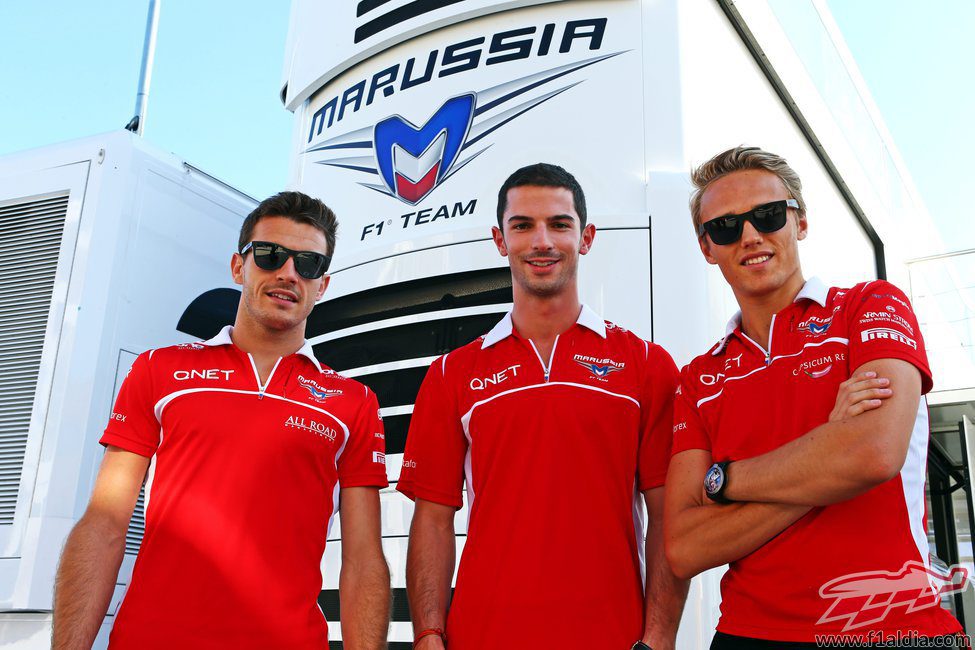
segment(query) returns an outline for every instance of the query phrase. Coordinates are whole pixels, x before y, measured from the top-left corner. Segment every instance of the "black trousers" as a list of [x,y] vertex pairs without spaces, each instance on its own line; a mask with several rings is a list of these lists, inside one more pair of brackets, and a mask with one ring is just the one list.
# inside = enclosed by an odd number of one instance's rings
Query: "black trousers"
[[[711,650],[811,650],[833,647],[837,648],[844,647],[853,648],[858,646],[820,645],[812,643],[773,641],[728,635],[720,632],[716,632],[710,647]],[[950,635],[937,638],[938,643],[933,639],[924,639],[918,642],[906,642],[896,645],[861,646],[865,648],[871,647],[876,648],[970,648],[968,640],[962,636],[955,637]]]

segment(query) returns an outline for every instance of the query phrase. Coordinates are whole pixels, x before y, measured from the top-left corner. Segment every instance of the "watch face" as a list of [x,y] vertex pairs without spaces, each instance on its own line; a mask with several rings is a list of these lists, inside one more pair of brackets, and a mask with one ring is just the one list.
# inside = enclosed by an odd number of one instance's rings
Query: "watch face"
[[704,484],[706,492],[710,495],[717,494],[721,489],[724,479],[724,473],[721,467],[717,465],[713,465],[706,474]]

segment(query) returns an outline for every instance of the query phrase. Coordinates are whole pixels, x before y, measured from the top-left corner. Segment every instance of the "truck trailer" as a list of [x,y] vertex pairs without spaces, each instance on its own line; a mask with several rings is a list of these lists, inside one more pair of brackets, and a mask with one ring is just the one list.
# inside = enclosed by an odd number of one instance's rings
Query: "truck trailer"
[[[384,547],[392,570],[394,594],[390,647],[406,648],[413,637],[405,595],[405,557],[413,504],[395,490],[415,395],[431,360],[486,333],[511,306],[510,273],[491,241],[498,187],[515,168],[541,161],[560,164],[576,176],[587,194],[589,221],[597,226],[596,244],[580,263],[580,297],[601,315],[668,349],[680,366],[718,340],[737,306],[719,273],[702,261],[688,213],[689,169],[725,149],[746,142],[784,155],[801,176],[809,209],[809,235],[800,248],[804,267],[830,284],[846,285],[880,276],[905,285],[908,247],[937,246],[937,237],[823,2],[679,0],[360,2],[325,7],[311,0],[294,0],[281,95],[286,107],[295,113],[290,177],[292,186],[323,199],[340,215],[341,230],[328,293],[309,321],[307,335],[323,362],[373,388],[383,408],[390,488],[382,493]],[[694,579],[678,638],[678,648],[708,648],[718,616],[720,568]],[[326,549],[321,604],[328,620],[337,620],[341,530],[336,525]],[[458,558],[466,536],[467,503],[455,518]],[[811,40],[820,50],[796,47]]]
[[[307,333],[321,362],[370,386],[379,398],[386,431],[389,489],[381,491],[383,546],[391,568],[394,596],[390,648],[409,648],[413,635],[405,593],[405,557],[413,504],[396,491],[414,398],[432,360],[486,333],[512,305],[510,270],[490,242],[497,190],[510,172],[528,163],[553,162],[571,171],[584,187],[597,242],[580,264],[580,297],[601,315],[668,349],[680,366],[718,340],[736,305],[721,276],[701,259],[688,212],[689,169],[725,148],[745,143],[783,154],[802,177],[809,210],[809,235],[800,248],[804,268],[832,285],[882,277],[908,288],[907,260],[942,250],[935,231],[823,0],[362,0],[344,3],[293,0],[281,90],[283,106],[295,114],[288,185],[324,200],[339,215],[340,229],[329,289],[308,320]],[[64,539],[85,508],[102,454],[98,442],[122,380],[136,355],[147,349],[210,337],[234,317],[238,296],[226,268],[242,218],[256,201],[175,156],[159,152],[125,131],[0,158],[0,247],[29,252],[0,270],[0,645],[24,649],[49,647],[54,572]],[[708,648],[718,615],[720,568],[694,578],[677,645],[692,650]],[[319,603],[330,624],[330,647],[341,647],[339,588],[341,515],[332,528],[322,565],[324,580]],[[96,647],[103,648],[129,580],[142,533],[144,498],[140,498],[127,539],[125,560]],[[948,527],[936,527],[931,549],[959,548]],[[467,506],[456,517],[458,559],[464,546]],[[964,617],[964,601],[954,598],[945,604]]]

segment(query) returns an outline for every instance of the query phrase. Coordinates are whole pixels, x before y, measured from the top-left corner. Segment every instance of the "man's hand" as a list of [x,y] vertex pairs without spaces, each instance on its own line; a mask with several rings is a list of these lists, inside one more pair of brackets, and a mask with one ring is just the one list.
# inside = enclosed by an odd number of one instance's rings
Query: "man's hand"
[[52,649],[57,650],[90,650],[107,610],[124,553],[125,536],[149,463],[148,458],[110,446],[103,458],[88,507],[68,537],[63,550],[55,582]]
[[[889,387],[890,382],[888,378],[877,377],[877,373],[872,371],[856,373],[847,380],[840,384],[835,404],[828,421],[835,422],[849,419],[866,412],[880,407],[883,401],[891,397],[893,392]],[[706,491],[702,483],[702,503],[709,503]]]
[[341,608],[341,622],[344,647],[354,650],[378,650],[386,648],[390,601],[390,576],[381,543],[381,516],[379,490],[373,487],[352,487],[340,489],[340,514],[342,526],[342,564],[339,583]]
[[877,377],[877,373],[872,371],[856,373],[847,380],[841,383],[839,389],[834,407],[828,419],[829,422],[835,422],[854,417],[866,411],[878,408],[885,400],[892,396],[889,379],[882,377]]
[[[878,407],[867,408],[855,416],[832,419],[801,436],[765,454],[733,463],[729,468],[726,496],[731,500],[814,506],[823,506],[851,499],[893,478],[904,466],[919,409],[922,381],[920,371],[911,363],[898,359],[877,359],[863,364],[855,373],[851,387],[866,380],[867,398],[840,408],[852,411],[862,407],[876,388],[869,385],[877,376],[889,380],[889,392]],[[857,377],[874,372],[875,377],[857,381]],[[852,394],[863,394],[863,390],[847,390]]]

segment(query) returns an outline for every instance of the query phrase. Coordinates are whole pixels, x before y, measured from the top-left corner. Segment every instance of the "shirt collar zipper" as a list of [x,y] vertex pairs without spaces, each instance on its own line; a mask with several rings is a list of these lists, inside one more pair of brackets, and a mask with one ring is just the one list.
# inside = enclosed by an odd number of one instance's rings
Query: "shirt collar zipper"
[[249,359],[255,376],[259,391],[259,399],[263,399],[265,392],[273,377],[276,370],[283,357],[279,357],[268,376],[267,380],[262,385],[260,378],[253,356],[249,353],[247,353]]
[[770,365],[771,359],[772,340],[773,340],[775,321],[777,314],[773,314],[770,326],[768,345],[768,350],[767,350],[745,334],[743,330],[740,331],[741,335],[755,346],[764,356],[764,361],[766,366]]
[[544,375],[544,381],[545,383],[549,382],[552,364],[554,360],[554,356],[560,335],[557,335],[553,344],[548,364],[546,365],[533,341],[528,339],[543,369]]

